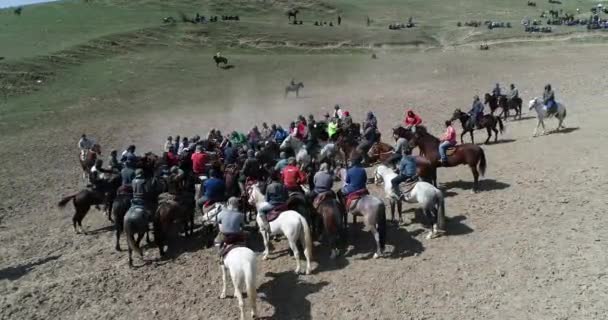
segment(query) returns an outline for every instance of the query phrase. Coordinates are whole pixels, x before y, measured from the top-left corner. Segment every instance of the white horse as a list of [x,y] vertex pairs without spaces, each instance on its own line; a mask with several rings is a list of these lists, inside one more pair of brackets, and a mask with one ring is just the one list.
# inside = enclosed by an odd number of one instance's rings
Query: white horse
[[427,239],[437,238],[445,233],[445,208],[444,199],[442,191],[435,187],[431,184],[423,181],[418,181],[410,193],[404,196],[404,201],[411,203],[417,203],[421,204],[423,212],[430,221],[432,225],[431,232],[427,235]]
[[264,260],[268,259],[269,251],[270,235],[285,234],[296,261],[296,273],[300,273],[300,254],[296,243],[299,240],[304,249],[304,253],[306,260],[306,275],[311,273],[312,240],[309,226],[305,218],[297,212],[293,210],[289,210],[281,213],[274,221],[268,223],[266,215],[260,212],[260,209],[268,205],[264,196],[261,192],[257,183],[251,189],[248,200],[251,205],[255,205],[257,210],[256,222],[260,228],[260,232],[263,238],[265,249],[263,255]]
[[296,156],[296,161],[300,164],[304,165],[306,168],[311,162],[311,157],[304,143],[290,134],[280,145],[280,150],[284,150],[290,147],[294,152]]
[[[547,114],[547,110],[545,106],[542,98],[537,97],[529,101],[529,110],[535,109],[537,116],[538,122],[533,134],[534,138],[538,135],[537,133],[540,126],[542,126],[543,131],[542,132],[543,136],[545,133],[545,128],[544,119],[548,117]],[[563,125],[563,121],[566,116],[566,109],[563,103],[556,102],[557,106],[557,113],[555,113],[555,116],[558,120],[558,125],[556,131],[562,128],[566,128]]]
[[226,298],[226,291],[227,285],[226,272],[229,271],[234,289],[234,296],[237,298],[240,311],[240,319],[245,320],[244,309],[244,305],[242,293],[244,290],[247,294],[247,297],[250,303],[252,319],[257,317],[257,308],[256,301],[257,297],[256,286],[256,276],[257,270],[255,253],[250,249],[246,247],[237,247],[228,252],[223,259],[223,265],[221,266],[222,276],[222,291],[220,297],[222,299]]
[[374,172],[374,183],[377,185],[384,182],[384,190],[385,196],[388,200],[391,208],[391,218],[394,222],[395,214],[395,208],[396,206],[398,211],[399,217],[399,221],[402,222],[402,217],[401,213],[402,209],[402,204],[401,199],[398,199],[396,194],[393,192],[391,180],[398,176],[397,175],[394,170],[383,164],[378,165]]

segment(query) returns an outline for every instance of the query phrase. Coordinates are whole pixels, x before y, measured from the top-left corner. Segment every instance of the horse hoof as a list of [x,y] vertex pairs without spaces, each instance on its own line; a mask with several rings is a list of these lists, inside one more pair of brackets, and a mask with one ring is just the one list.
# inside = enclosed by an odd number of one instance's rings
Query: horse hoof
[[220,297],[220,299],[226,299],[227,295],[226,297],[226,294],[221,294]]
[[267,255],[263,255],[262,259],[264,260],[268,260],[268,256]]
[[310,275],[311,273],[310,269],[309,271],[308,269],[306,272],[306,275]]
[[377,259],[381,256],[377,253],[375,253],[373,256],[374,259]]

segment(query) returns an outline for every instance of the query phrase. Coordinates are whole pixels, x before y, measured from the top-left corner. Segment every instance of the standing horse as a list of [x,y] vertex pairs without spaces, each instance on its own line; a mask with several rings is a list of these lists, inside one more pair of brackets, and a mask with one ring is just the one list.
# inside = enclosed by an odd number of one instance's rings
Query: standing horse
[[339,241],[343,241],[345,237],[343,236],[344,230],[342,213],[338,202],[333,192],[329,192],[318,196],[320,197],[318,205],[316,209],[317,214],[319,215],[322,221],[323,229],[323,237],[328,243],[330,250],[331,250],[330,259],[335,259],[339,253],[338,244]]
[[300,82],[296,84],[291,84],[285,87],[285,93],[284,95],[286,98],[289,92],[294,92],[296,93],[296,97],[299,97],[299,90],[303,88],[304,88],[304,86],[303,82]]
[[443,193],[438,189],[429,183],[422,181],[418,181],[410,193],[404,196],[404,201],[411,203],[417,203],[421,204],[422,209],[431,226],[431,232],[427,235],[427,239],[437,238],[445,233],[445,207]]
[[286,139],[282,142],[280,146],[280,150],[288,150],[288,149],[292,150],[295,155],[296,161],[304,167],[308,167],[312,160],[311,156],[306,148],[305,144],[300,140],[296,138],[292,135],[288,135]]
[[265,248],[263,255],[264,260],[268,259],[270,238],[271,235],[282,234],[286,236],[290,247],[293,252],[296,263],[295,273],[300,273],[300,255],[297,243],[298,239],[304,248],[304,253],[306,260],[306,275],[311,273],[312,240],[309,226],[305,218],[297,212],[292,210],[283,211],[275,220],[269,222],[265,214],[261,213],[260,209],[267,204],[265,197],[257,184],[252,186],[248,199],[249,203],[256,206],[257,214],[256,221],[259,227],[264,242]]
[[101,154],[100,144],[94,144],[90,150],[86,150],[85,152],[80,154],[79,159],[83,173],[82,178],[84,183],[87,184],[89,181],[89,176],[92,168],[95,164],[96,161]]
[[[378,258],[383,255],[385,249],[386,237],[386,210],[384,202],[380,199],[374,196],[368,194],[363,196],[350,208],[346,208],[347,212],[343,219],[347,220],[348,213],[353,214],[353,224],[356,224],[356,216],[362,216],[364,225],[373,235],[376,243],[376,251],[373,256],[374,259]],[[342,168],[338,171],[338,175],[345,185],[347,170]],[[344,223],[346,226],[346,221]]]
[[484,149],[474,144],[462,144],[455,147],[452,155],[449,155],[447,163],[442,165],[439,160],[440,160],[438,148],[440,143],[439,139],[429,134],[424,126],[418,126],[415,133],[411,134],[410,144],[418,147],[435,168],[442,166],[447,167],[452,167],[464,164],[469,166],[474,177],[473,192],[478,191],[478,184],[479,174],[484,175],[487,166]]
[[557,112],[553,114],[549,114],[543,102],[543,98],[537,97],[529,102],[529,110],[535,109],[537,116],[538,122],[533,134],[536,138],[539,127],[542,125],[543,130],[542,132],[543,136],[546,132],[545,131],[544,119],[550,117],[554,115],[558,120],[558,127],[554,130],[558,131],[562,128],[566,128],[563,125],[563,121],[567,114],[566,109],[564,104],[556,102],[557,106]]
[[490,114],[493,115],[495,111],[499,108],[500,108],[499,102],[499,98],[503,98],[505,96],[501,95],[500,97],[497,97],[489,93],[486,93],[484,96],[484,105],[489,105],[491,111]]
[[123,231],[124,222],[124,218],[127,212],[131,206],[132,194],[128,193],[120,193],[120,190],[119,193],[115,199],[112,206],[113,208],[112,210],[114,218],[116,243],[115,246],[116,251],[121,251],[120,244],[120,236]]
[[386,143],[381,142],[377,142],[372,145],[368,152],[368,157],[371,163],[375,163],[382,162],[386,161],[394,152],[393,147]]
[[508,99],[506,96],[502,96],[499,100],[499,105],[502,110],[501,115],[504,115],[504,120],[506,121],[508,119],[509,115],[509,110],[511,109],[515,110],[515,114],[513,119],[517,118],[521,119],[522,113],[522,100],[520,97],[516,97],[512,99]]
[[256,301],[257,297],[256,286],[256,282],[257,266],[255,253],[250,249],[246,247],[235,247],[227,252],[223,258],[223,264],[221,265],[222,277],[222,290],[220,296],[221,299],[226,298],[227,279],[226,274],[229,271],[234,289],[234,296],[237,298],[240,312],[240,319],[244,320],[244,305],[242,292],[246,291],[248,300],[250,301],[251,315],[254,320],[257,316],[257,306]]
[[291,21],[291,17],[293,17],[295,21],[296,19],[297,21],[297,15],[299,12],[299,10],[297,9],[291,9],[287,11],[286,14],[288,16],[288,20]]
[[[148,232],[148,227],[149,219],[145,207],[134,206],[129,209],[124,218],[123,227],[128,246],[128,263],[131,268],[133,266],[132,251],[134,251],[143,259],[143,253],[140,244],[144,234]],[[137,240],[133,237],[136,233],[138,236]]]
[[[488,144],[492,136],[492,131],[494,132],[495,142],[497,142],[498,132],[503,133],[504,129],[503,123],[500,117],[494,116],[490,114],[485,114],[487,115],[483,115],[479,121],[479,125],[480,129],[486,128],[488,136],[484,144]],[[452,120],[460,120],[463,131],[461,134],[461,143],[464,143],[463,138],[466,133],[469,132],[471,137],[472,142],[474,145],[474,137],[473,133],[476,128],[476,123],[472,120],[470,115],[461,111],[460,109],[456,109],[453,114]],[[497,130],[497,125],[498,123],[499,130]]]
[[377,185],[384,182],[384,190],[385,196],[389,201],[391,212],[391,219],[394,223],[395,219],[395,208],[396,206],[399,217],[399,222],[403,222],[402,217],[402,203],[400,197],[399,200],[394,193],[392,187],[392,181],[397,175],[394,170],[383,164],[379,164],[374,171],[374,183]]
[[[181,225],[186,236],[188,235],[188,228],[190,236],[193,236],[194,222],[194,198],[188,197],[188,200],[176,199],[166,193],[160,195],[161,199],[153,218],[154,234],[154,238],[159,250],[160,255],[161,257],[165,255],[164,247],[171,228],[175,225]],[[181,197],[184,198],[190,193],[186,193]]]

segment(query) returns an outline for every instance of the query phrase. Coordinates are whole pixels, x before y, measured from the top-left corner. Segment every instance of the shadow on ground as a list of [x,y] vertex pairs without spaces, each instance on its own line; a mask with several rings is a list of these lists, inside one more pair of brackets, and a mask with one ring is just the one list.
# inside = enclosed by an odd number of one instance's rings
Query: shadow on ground
[[0,280],[8,280],[13,281],[18,279],[27,274],[31,271],[36,267],[44,264],[51,261],[57,260],[62,255],[53,255],[33,262],[5,268],[0,270]]

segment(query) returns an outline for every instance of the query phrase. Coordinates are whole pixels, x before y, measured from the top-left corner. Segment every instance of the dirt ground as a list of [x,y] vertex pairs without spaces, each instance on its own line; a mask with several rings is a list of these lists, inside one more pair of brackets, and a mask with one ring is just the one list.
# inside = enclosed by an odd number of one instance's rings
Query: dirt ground
[[[379,260],[369,259],[373,246],[372,236],[355,227],[351,234],[353,249],[333,263],[323,245],[316,246],[313,275],[294,275],[294,261],[285,253],[286,243],[282,240],[269,261],[258,260],[259,316],[268,319],[604,319],[608,313],[607,228],[605,188],[608,184],[605,144],[608,137],[603,125],[608,115],[606,108],[606,45],[567,44],[549,46],[518,46],[482,52],[468,48],[409,54],[379,54],[378,61],[362,55],[343,62],[339,56],[320,56],[314,66],[293,67],[306,74],[304,96],[298,99],[265,94],[264,80],[271,72],[230,79],[231,90],[221,99],[204,101],[200,107],[178,102],[169,113],[144,112],[146,97],[135,92],[129,101],[139,101],[143,112],[101,116],[92,124],[81,116],[65,119],[66,125],[32,129],[0,140],[0,194],[3,202],[0,208],[0,319],[234,319],[239,315],[235,299],[219,300],[221,277],[213,250],[204,247],[205,236],[199,232],[192,238],[178,240],[179,248],[168,261],[158,261],[157,249],[145,249],[145,262],[129,270],[125,252],[114,251],[112,228],[102,214],[93,208],[85,220],[89,235],[75,235],[71,226],[72,207],[60,211],[56,206],[61,197],[81,188],[76,145],[79,134],[85,131],[102,142],[105,151],[134,142],[140,149],[158,152],[166,134],[205,134],[210,127],[243,129],[261,121],[285,123],[300,113],[321,115],[337,102],[346,105],[359,121],[367,109],[376,112],[386,141],[391,127],[401,120],[405,106],[415,107],[437,136],[443,122],[455,108],[468,108],[473,94],[488,92],[495,82],[517,84],[524,101],[541,94],[545,82],[555,86],[558,99],[568,106],[567,130],[532,139],[536,119],[526,110],[522,121],[509,121],[499,143],[485,146],[489,167],[478,194],[470,193],[472,177],[467,167],[439,170],[439,180],[447,196],[448,236],[426,241],[422,226],[416,222],[406,226],[390,225],[387,238],[388,256]],[[325,72],[341,63],[350,71],[335,75]],[[406,217],[413,218],[414,206],[406,205]],[[551,130],[557,125],[553,118],[546,123]],[[255,240],[254,251],[261,252],[260,242]],[[486,133],[477,133],[477,141],[482,142]]]

